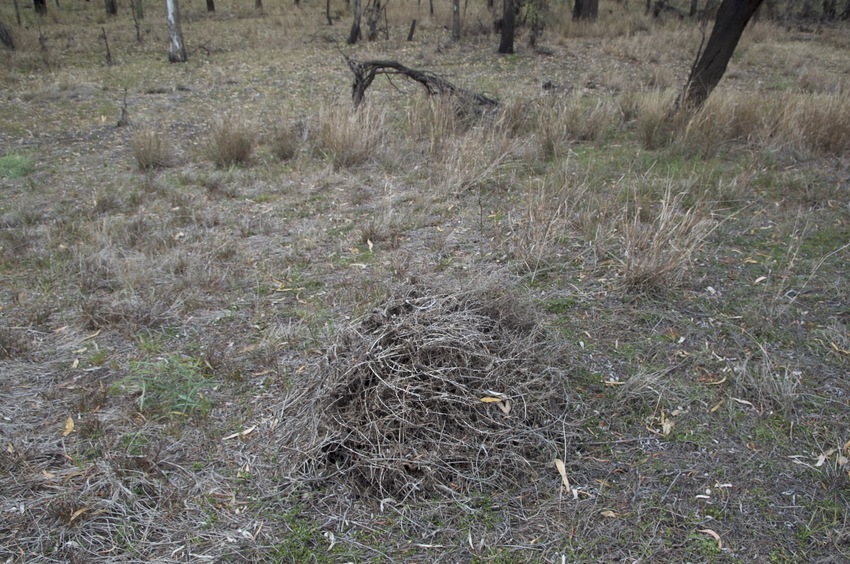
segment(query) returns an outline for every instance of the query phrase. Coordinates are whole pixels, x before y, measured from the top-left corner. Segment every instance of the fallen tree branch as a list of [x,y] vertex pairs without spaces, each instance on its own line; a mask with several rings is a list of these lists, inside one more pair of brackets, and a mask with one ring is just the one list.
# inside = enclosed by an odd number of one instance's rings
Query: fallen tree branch
[[450,95],[455,96],[468,103],[485,106],[497,106],[500,102],[483,94],[464,89],[455,85],[438,75],[429,71],[422,71],[409,68],[395,61],[383,60],[376,60],[359,62],[345,56],[346,62],[355,76],[352,86],[352,97],[355,109],[362,103],[367,89],[378,75],[401,75],[417,82],[424,86],[429,95]]

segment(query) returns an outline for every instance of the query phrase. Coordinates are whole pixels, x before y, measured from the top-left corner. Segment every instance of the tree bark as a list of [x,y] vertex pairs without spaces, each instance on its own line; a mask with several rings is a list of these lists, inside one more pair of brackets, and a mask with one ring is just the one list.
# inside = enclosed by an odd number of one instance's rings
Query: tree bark
[[170,39],[169,53],[168,58],[169,62],[186,62],[188,59],[180,23],[180,18],[178,0],[166,0],[166,8],[167,22]]
[[112,16],[117,16],[117,4],[116,0],[105,0],[105,10],[107,15]]
[[822,21],[834,21],[837,16],[837,0],[823,0]]
[[215,4],[214,0],[206,0],[206,4],[207,12],[215,12]]
[[763,0],[722,0],[717,12],[715,23],[705,49],[694,66],[686,84],[683,104],[694,109],[701,107],[722,77],[747,24]]
[[263,7],[262,0],[255,0],[255,10],[262,11],[263,9]]
[[354,0],[354,15],[352,27],[349,36],[346,43],[352,45],[357,42],[360,37],[361,31],[361,25],[362,11],[361,0]]
[[18,1],[19,0],[13,0],[14,9],[16,18],[17,26],[21,27],[22,23]]
[[1,21],[0,24],[0,42],[7,48],[14,51],[15,47],[14,42],[10,32]]
[[573,20],[588,20],[592,21],[597,19],[598,15],[598,0],[575,0],[573,12]]
[[452,41],[460,41],[460,0],[453,0],[452,9]]
[[35,12],[40,15],[44,15],[47,13],[47,9],[46,0],[33,0]]
[[514,0],[503,0],[503,18],[501,30],[501,38],[498,50],[498,54],[510,54],[514,52],[515,18],[515,13]]

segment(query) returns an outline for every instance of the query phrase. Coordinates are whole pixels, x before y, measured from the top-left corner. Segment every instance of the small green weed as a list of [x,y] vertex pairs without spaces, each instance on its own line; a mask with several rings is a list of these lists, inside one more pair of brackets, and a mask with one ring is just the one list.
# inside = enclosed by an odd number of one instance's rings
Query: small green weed
[[4,156],[0,156],[0,178],[13,179],[23,177],[29,174],[33,168],[33,161],[25,156],[11,153]]
[[187,416],[197,414],[203,416],[209,411],[210,402],[204,393],[211,383],[204,376],[199,360],[175,356],[170,356],[155,362],[133,362],[130,366],[130,375],[116,384],[113,391],[119,392],[125,390],[138,395],[137,400],[139,411],[154,414]]

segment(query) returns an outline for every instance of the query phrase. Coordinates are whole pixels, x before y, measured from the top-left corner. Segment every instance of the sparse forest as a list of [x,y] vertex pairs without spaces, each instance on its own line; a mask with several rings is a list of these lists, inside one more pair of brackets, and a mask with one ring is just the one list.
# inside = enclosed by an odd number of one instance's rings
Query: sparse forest
[[850,2],[794,0],[520,0],[486,1],[16,0],[0,4],[0,558],[7,562],[832,562],[850,560],[850,108]]

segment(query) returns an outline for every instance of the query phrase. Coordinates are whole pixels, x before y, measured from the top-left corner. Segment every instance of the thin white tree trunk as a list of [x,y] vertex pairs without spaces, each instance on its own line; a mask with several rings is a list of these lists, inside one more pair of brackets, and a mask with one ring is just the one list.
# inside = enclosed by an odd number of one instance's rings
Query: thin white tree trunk
[[180,23],[178,0],[166,0],[167,23],[170,39],[169,53],[168,57],[170,62],[186,62],[188,58],[187,56]]

